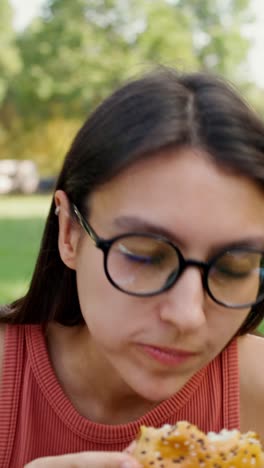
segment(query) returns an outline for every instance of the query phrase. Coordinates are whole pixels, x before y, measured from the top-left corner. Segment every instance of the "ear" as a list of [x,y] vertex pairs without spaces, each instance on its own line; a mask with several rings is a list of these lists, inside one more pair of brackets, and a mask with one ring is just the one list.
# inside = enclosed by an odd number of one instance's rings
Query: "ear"
[[78,249],[79,241],[81,233],[80,225],[72,218],[69,200],[65,192],[61,190],[57,190],[55,193],[55,197],[56,213],[58,217],[59,228],[58,245],[59,250],[61,258],[65,265],[72,269],[76,270],[76,260]]

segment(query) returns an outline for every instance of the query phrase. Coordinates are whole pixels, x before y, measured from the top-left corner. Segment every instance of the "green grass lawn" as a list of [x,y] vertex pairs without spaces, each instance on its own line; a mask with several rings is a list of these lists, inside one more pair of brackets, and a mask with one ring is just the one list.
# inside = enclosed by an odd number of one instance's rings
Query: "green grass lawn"
[[[51,200],[51,196],[45,196],[36,195],[32,196],[14,196],[6,197],[0,196],[0,304],[4,304],[16,299],[25,293],[28,287],[38,251],[41,239],[45,221],[49,208]],[[264,334],[264,321],[259,328],[260,332]]]
[[27,289],[34,266],[40,243],[44,226],[44,222],[50,206],[51,196],[45,196],[36,195],[27,197],[20,196],[0,197],[0,305],[9,302],[23,295]]
[[260,333],[264,335],[264,320],[259,327],[258,330]]

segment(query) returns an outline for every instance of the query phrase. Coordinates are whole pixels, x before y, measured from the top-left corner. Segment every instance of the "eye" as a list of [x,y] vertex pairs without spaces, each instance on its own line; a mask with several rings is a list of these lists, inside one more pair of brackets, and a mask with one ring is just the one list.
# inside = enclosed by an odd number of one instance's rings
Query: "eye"
[[136,254],[131,252],[122,252],[125,257],[132,262],[146,263],[150,263],[152,262],[152,258],[149,256]]
[[229,252],[224,255],[218,259],[213,268],[213,272],[217,275],[219,275],[235,279],[245,278],[256,272],[260,268],[260,264],[262,255],[259,253],[243,251],[239,252]]
[[126,259],[132,262],[145,264],[152,265],[159,265],[163,263],[166,257],[165,253],[163,252],[152,252],[154,253],[142,252],[143,253],[136,251],[134,252],[129,250],[124,246],[120,243],[119,248],[120,252],[126,257]]
[[244,278],[250,275],[251,271],[252,270],[244,270],[246,271],[236,269],[232,269],[229,267],[221,266],[217,266],[216,271],[217,274],[235,279],[238,278],[236,279]]

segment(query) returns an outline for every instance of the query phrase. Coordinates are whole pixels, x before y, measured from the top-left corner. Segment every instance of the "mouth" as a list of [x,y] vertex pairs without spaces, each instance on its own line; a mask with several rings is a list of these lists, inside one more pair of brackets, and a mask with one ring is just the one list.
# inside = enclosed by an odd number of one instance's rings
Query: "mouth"
[[172,348],[153,346],[155,345],[139,344],[144,353],[153,359],[160,363],[164,365],[175,366],[179,365],[185,362],[189,359],[197,355],[197,353],[192,352],[184,350],[180,350]]

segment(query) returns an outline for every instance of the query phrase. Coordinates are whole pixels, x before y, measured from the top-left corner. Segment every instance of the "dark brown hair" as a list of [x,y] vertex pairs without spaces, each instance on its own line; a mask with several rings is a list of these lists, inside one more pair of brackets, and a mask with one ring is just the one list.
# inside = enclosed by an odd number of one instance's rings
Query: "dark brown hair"
[[[70,199],[84,212],[89,195],[100,185],[109,180],[126,167],[141,158],[152,157],[160,148],[190,146],[205,150],[217,165],[238,174],[246,175],[264,187],[264,125],[229,85],[219,78],[206,74],[197,73],[180,75],[168,68],[162,68],[124,85],[103,102],[85,123],[78,133],[65,159],[56,187],[65,191]],[[26,295],[3,310],[1,321],[12,323],[43,323],[53,320],[65,325],[71,326],[83,322],[77,293],[75,272],[65,266],[60,257],[58,249],[58,221],[55,215],[55,205],[52,201],[37,262],[29,290]],[[253,307],[239,333],[244,333],[255,328],[264,316],[264,304]]]

